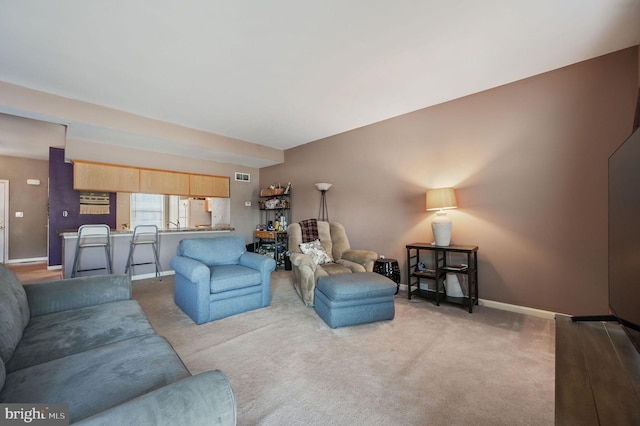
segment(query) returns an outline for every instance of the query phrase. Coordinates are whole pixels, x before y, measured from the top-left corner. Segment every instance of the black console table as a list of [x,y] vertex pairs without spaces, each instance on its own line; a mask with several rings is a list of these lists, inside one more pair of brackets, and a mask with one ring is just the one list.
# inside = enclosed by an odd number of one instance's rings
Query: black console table
[[[407,253],[407,264],[408,298],[411,299],[412,294],[434,300],[438,306],[441,301],[467,306],[469,313],[472,313],[473,306],[478,303],[477,246],[461,245],[439,246],[419,242],[406,245]],[[443,284],[447,273],[454,273],[468,276],[468,294],[462,297],[455,297],[447,296]],[[466,263],[455,264],[449,262],[448,255],[456,253],[466,256]],[[435,290],[431,291],[419,288],[422,280],[435,283]],[[413,285],[416,289],[412,290]]]

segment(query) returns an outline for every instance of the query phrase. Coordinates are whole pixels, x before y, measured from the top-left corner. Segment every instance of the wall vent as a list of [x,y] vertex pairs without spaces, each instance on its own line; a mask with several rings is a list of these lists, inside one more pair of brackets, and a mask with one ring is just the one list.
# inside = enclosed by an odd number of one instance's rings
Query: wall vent
[[250,174],[247,173],[235,172],[235,181],[250,182]]

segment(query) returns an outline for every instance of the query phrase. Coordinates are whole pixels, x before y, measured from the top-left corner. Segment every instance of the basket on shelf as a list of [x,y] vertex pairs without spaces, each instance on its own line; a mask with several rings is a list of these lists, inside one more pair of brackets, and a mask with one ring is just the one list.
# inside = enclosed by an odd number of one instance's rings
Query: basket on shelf
[[280,195],[284,194],[285,188],[279,187],[275,188],[264,188],[260,190],[260,196],[262,197]]

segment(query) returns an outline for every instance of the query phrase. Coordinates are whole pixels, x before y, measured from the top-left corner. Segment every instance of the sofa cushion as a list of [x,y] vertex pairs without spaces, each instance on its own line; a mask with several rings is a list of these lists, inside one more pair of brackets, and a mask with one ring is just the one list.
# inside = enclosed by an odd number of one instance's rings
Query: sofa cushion
[[242,265],[223,265],[211,268],[211,274],[210,289],[211,293],[219,293],[231,290],[260,285],[261,283],[261,275],[259,271]]
[[24,331],[22,339],[15,350],[14,355],[6,366],[8,372],[14,371],[119,341],[139,336],[154,334],[154,330],[137,301],[126,300],[55,313],[34,317]]
[[154,335],[126,340],[98,348],[20,370],[7,375],[5,385],[0,394],[0,401],[6,403],[16,402],[45,403],[69,403],[70,424],[118,405],[166,385],[191,376],[171,346],[164,338]]
[[237,264],[241,255],[246,251],[245,241],[244,237],[232,236],[224,236],[226,237],[202,238],[196,238],[184,239],[179,242],[178,255],[188,257],[199,261],[209,266]]
[[12,357],[13,353],[21,338],[24,330],[29,321],[30,313],[26,294],[22,285],[12,271],[0,264],[0,356],[6,363]]

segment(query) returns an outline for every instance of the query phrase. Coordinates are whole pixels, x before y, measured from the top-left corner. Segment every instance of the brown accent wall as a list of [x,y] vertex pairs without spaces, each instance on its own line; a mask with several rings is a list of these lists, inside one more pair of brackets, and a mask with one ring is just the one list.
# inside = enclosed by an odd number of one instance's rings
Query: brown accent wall
[[425,211],[425,191],[429,188],[455,186],[460,208],[449,212],[454,224],[453,244],[478,244],[480,298],[569,314],[607,313],[607,158],[631,132],[638,83],[638,49],[634,47],[615,53],[287,150],[284,164],[261,169],[260,182],[293,182],[292,221],[318,216],[320,196],[313,183],[330,182],[333,186],[326,195],[330,219],[345,224],[353,248],[367,248],[401,261],[403,284],[406,280],[406,243],[432,241],[430,222],[435,213]]
[[[47,219],[48,181],[49,166],[47,160],[36,160],[5,156],[0,156],[0,179],[9,180],[9,208],[8,235],[9,247],[6,256],[8,260],[46,258],[47,254]],[[36,186],[27,184],[27,179],[36,179],[40,181],[40,185]],[[23,212],[23,218],[15,217],[15,212]]]

